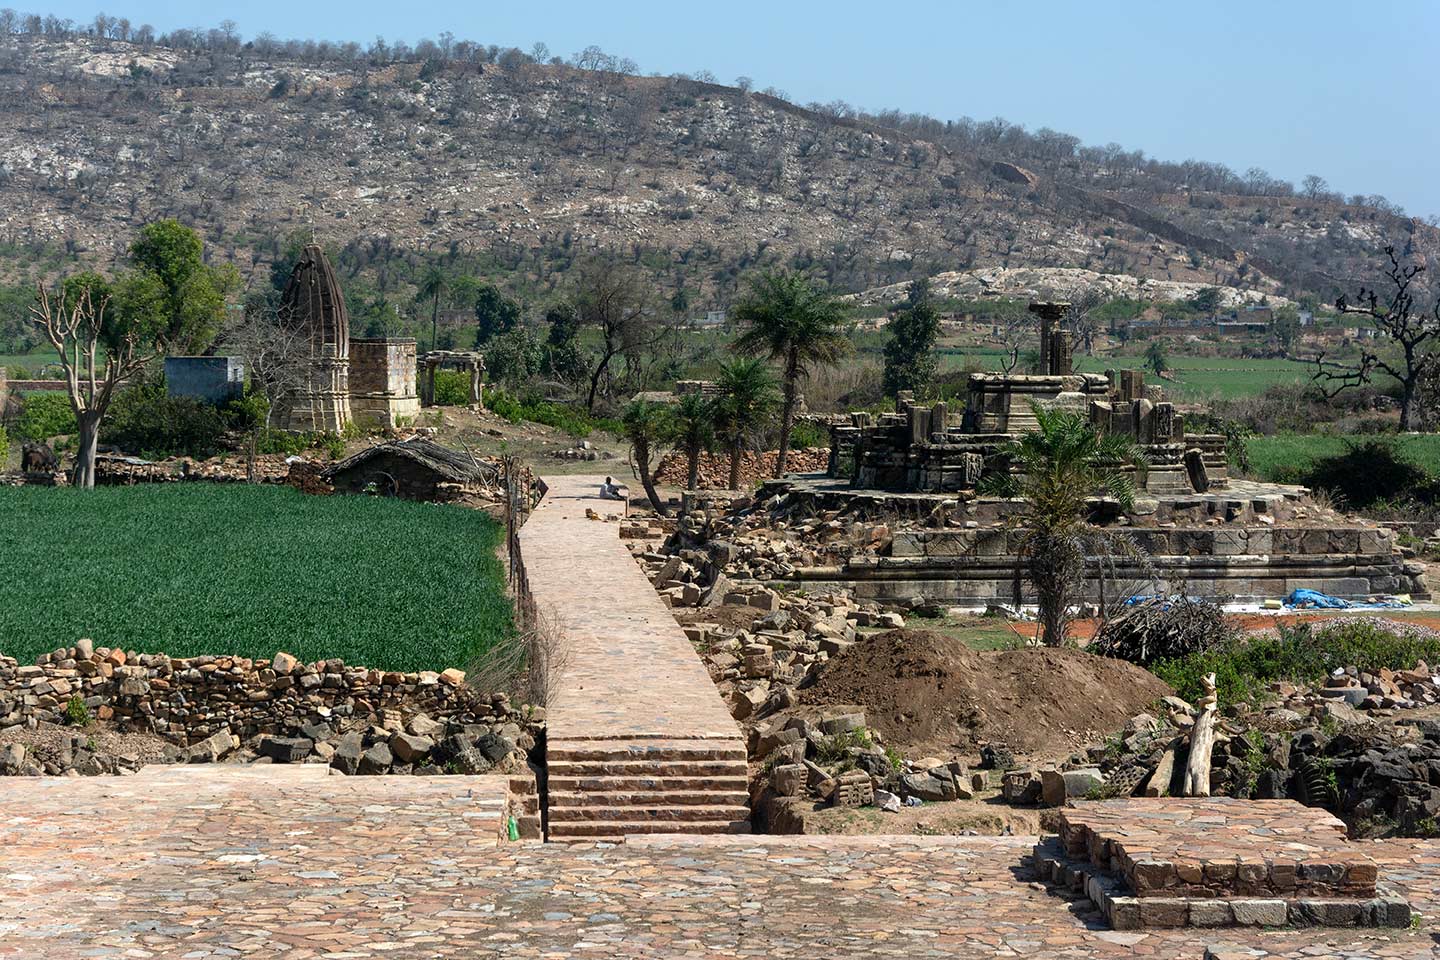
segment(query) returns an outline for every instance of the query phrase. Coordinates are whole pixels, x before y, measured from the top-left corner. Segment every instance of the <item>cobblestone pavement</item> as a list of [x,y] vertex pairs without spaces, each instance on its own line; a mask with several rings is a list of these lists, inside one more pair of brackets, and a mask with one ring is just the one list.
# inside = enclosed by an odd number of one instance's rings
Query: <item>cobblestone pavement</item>
[[[255,773],[210,781],[187,771],[159,781],[6,779],[0,787],[0,957],[7,958],[369,958],[729,958],[975,957],[1100,958],[1136,956],[1199,960],[1206,945],[1250,944],[1292,958],[1440,958],[1435,930],[1393,932],[1325,930],[1248,934],[1231,931],[1110,932],[1092,915],[1038,887],[1022,864],[1034,838],[644,837],[623,846],[496,844],[490,820],[504,783],[483,778],[327,778],[287,773],[278,783]],[[1440,911],[1440,842],[1372,845],[1383,872],[1425,914]]]

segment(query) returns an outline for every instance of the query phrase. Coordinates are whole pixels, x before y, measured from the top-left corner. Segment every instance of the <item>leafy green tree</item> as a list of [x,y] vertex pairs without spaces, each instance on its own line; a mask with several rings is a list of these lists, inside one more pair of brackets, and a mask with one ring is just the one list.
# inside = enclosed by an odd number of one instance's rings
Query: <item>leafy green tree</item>
[[695,490],[698,485],[699,460],[703,451],[713,448],[716,435],[717,405],[698,391],[682,395],[673,408],[671,417],[672,439],[684,452],[687,462],[687,490]]
[[767,271],[752,279],[747,292],[735,306],[733,315],[748,328],[735,343],[736,349],[743,354],[766,357],[781,364],[781,428],[775,476],[784,475],[801,378],[817,367],[835,363],[845,354],[849,345],[843,329],[844,308],[830,292],[813,284],[803,275],[786,271]]
[[1298,313],[1298,308],[1294,306],[1286,306],[1275,311],[1271,329],[1272,336],[1282,353],[1287,356],[1293,351],[1300,338],[1301,330]]
[[1218,287],[1206,287],[1197,291],[1195,295],[1190,298],[1189,303],[1194,310],[1205,315],[1212,315],[1219,310],[1223,300],[1223,293]]
[[114,398],[117,386],[142,372],[146,365],[173,345],[205,342],[215,318],[208,310],[186,309],[173,313],[164,279],[154,271],[139,270],[115,282],[90,272],[69,277],[52,290],[39,283],[29,314],[56,352],[62,368],[78,434],[74,485],[83,489],[94,488],[95,461],[101,424]]
[[631,445],[631,452],[637,473],[650,503],[659,516],[669,516],[669,511],[656,492],[652,467],[652,459],[659,449],[674,432],[668,405],[642,400],[634,400],[625,410],[622,417],[622,424],[625,436]]
[[[232,266],[214,267],[205,264],[202,240],[195,231],[171,219],[145,224],[128,250],[133,272],[113,290],[113,307],[130,318],[128,322],[152,329],[165,351],[175,354],[194,354],[202,351],[215,339],[224,321],[227,296],[239,288],[239,276]],[[154,314],[146,319],[135,315],[140,312]]]
[[511,330],[490,340],[485,353],[486,369],[493,381],[510,385],[520,385],[534,377],[539,370],[542,358],[541,348],[531,333],[523,327]]
[[417,283],[416,302],[430,301],[432,318],[431,350],[438,348],[438,315],[441,301],[452,288],[452,280],[446,272],[437,265],[430,265]]
[[716,414],[718,431],[729,448],[729,489],[739,489],[742,455],[748,441],[766,428],[780,401],[775,379],[767,365],[758,359],[737,358],[721,364],[717,383],[719,390]]
[[1150,341],[1144,354],[1146,365],[1157,377],[1162,376],[1170,367],[1164,341],[1159,339],[1155,339]]
[[567,384],[579,383],[585,376],[586,372],[579,339],[580,318],[574,304],[568,301],[559,301],[546,308],[544,319],[548,327],[543,354],[542,369],[546,375]]
[[474,302],[474,311],[477,325],[476,342],[477,347],[483,346],[493,338],[516,328],[520,322],[521,310],[519,303],[506,296],[494,284],[484,284],[477,293]]
[[1022,498],[1027,505],[1017,523],[1021,525],[1015,586],[1016,604],[1020,602],[1021,575],[1029,575],[1038,604],[1042,643],[1058,647],[1066,642],[1072,606],[1083,583],[1088,560],[1118,551],[1133,552],[1130,545],[1088,522],[1090,500],[1105,496],[1127,512],[1134,504],[1133,474],[1123,468],[1143,463],[1140,453],[1128,436],[1119,433],[1099,434],[1084,414],[1032,405],[1038,427],[1007,448],[1011,470],[988,477],[982,487],[987,494]]
[[883,349],[884,364],[882,386],[886,396],[894,396],[905,390],[921,393],[933,382],[936,370],[936,359],[933,352],[940,330],[939,314],[931,294],[929,279],[922,278],[912,281],[908,289],[906,301],[889,324],[889,338]]

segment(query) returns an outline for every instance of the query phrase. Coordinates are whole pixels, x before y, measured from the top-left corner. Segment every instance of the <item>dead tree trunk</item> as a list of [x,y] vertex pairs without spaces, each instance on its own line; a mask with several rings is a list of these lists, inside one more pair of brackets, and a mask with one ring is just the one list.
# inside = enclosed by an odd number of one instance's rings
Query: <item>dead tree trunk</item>
[[1200,702],[1190,736],[1190,750],[1184,779],[1183,792],[1184,796],[1206,797],[1210,796],[1210,777],[1212,753],[1215,740],[1218,702],[1216,691],[1216,675],[1212,673],[1204,677],[1205,694]]

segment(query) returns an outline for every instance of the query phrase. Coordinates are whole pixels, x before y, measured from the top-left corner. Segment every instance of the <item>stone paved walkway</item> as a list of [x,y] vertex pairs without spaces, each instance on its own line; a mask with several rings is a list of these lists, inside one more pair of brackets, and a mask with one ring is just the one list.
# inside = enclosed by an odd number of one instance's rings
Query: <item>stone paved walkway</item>
[[[1021,864],[1034,838],[644,837],[622,845],[495,844],[489,828],[473,829],[457,815],[504,789],[481,778],[268,779],[238,776],[213,786],[192,775],[188,797],[178,781],[142,789],[145,781],[9,779],[0,784],[0,957],[40,960],[79,958],[355,958],[804,958],[1151,958],[1199,960],[1206,945],[1248,943],[1295,960],[1440,957],[1435,928],[1393,932],[1318,930],[1250,934],[1200,930],[1117,933],[1101,928],[1093,916],[1041,889]],[[1372,845],[1387,874],[1428,915],[1440,912],[1440,842]],[[476,794],[447,812],[444,788]]]
[[550,739],[739,739],[739,731],[697,654],[619,537],[617,524],[585,518],[587,507],[602,516],[622,511],[623,503],[599,499],[597,492],[603,476],[544,477],[548,491],[521,531],[521,551],[531,591],[540,609],[556,612],[567,637],[566,660],[558,693],[546,713]]

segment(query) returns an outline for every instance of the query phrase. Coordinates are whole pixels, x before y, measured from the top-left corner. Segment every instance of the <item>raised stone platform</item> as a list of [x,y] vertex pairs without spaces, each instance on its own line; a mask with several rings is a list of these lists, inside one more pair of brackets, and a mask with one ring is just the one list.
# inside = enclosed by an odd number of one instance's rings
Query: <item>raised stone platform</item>
[[1101,909],[1115,929],[1196,926],[1348,926],[1407,927],[1411,920],[1409,903],[1379,883],[1376,860],[1346,838],[1344,824],[1326,812],[1287,800],[1239,801],[1226,798],[1187,798],[1081,802],[1060,812],[1060,835],[1035,846],[1035,862],[1042,879],[1086,896]]
[[553,840],[612,838],[640,833],[736,833],[750,830],[745,742],[701,660],[619,537],[619,523],[587,517],[587,510],[600,517],[622,512],[625,504],[597,497],[602,476],[545,477],[546,494],[518,535],[528,591],[541,615],[552,615],[564,635],[562,676],[547,712],[547,836]]
[[[1123,530],[1145,554],[1144,562],[1120,557],[1107,566],[1115,582],[1140,584],[1146,592],[1175,592],[1258,601],[1305,588],[1355,600],[1381,594],[1407,594],[1418,601],[1430,597],[1420,567],[1399,554],[1396,531],[1362,521],[1307,523],[1292,518],[1305,491],[1301,487],[1236,480],[1225,491],[1141,498]],[[930,521],[939,514],[971,526],[929,526],[896,530],[886,555],[853,557],[838,565],[797,569],[791,578],[813,593],[850,588],[858,599],[900,603],[919,597],[936,603],[979,604],[1013,601],[1016,550],[1024,532],[1007,523],[1024,509],[1017,501],[988,498],[947,501],[944,495],[861,490],[824,476],[800,476],[765,484],[758,497],[788,496],[813,511],[844,510],[846,516]],[[1101,599],[1099,581],[1085,581],[1086,598]]]

